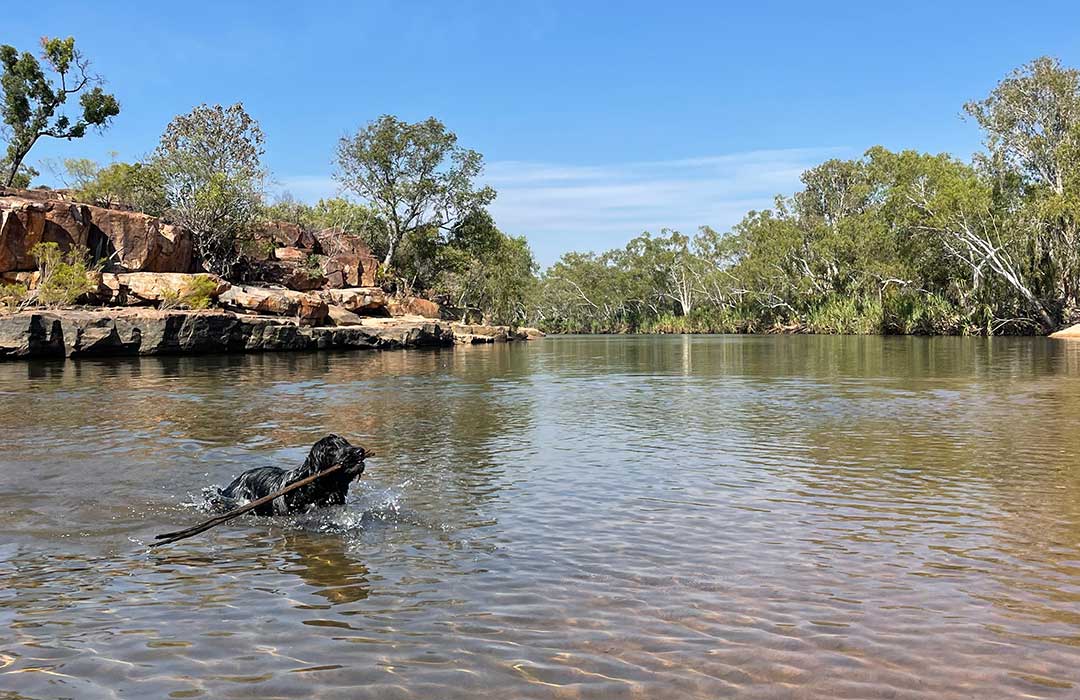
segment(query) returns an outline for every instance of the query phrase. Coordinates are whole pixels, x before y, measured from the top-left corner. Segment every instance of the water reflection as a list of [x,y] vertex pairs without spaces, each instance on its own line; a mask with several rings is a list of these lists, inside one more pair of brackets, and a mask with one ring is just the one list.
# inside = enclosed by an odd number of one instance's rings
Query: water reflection
[[[153,358],[0,364],[0,647],[0,697],[113,697],[122,691],[148,697],[856,697],[1075,697],[1080,653],[1080,429],[1080,345],[1035,339],[603,337],[550,339],[537,344],[408,352]],[[168,550],[145,551],[151,534],[202,519],[187,503],[208,483],[223,483],[252,465],[292,465],[325,432],[338,432],[377,451],[364,480],[343,509],[289,519],[244,518]]]
[[332,605],[358,602],[366,599],[370,592],[369,572],[359,555],[358,548],[349,546],[347,539],[339,536],[315,535],[304,532],[286,532],[274,542],[273,549],[276,555],[279,571],[299,576],[314,592]]

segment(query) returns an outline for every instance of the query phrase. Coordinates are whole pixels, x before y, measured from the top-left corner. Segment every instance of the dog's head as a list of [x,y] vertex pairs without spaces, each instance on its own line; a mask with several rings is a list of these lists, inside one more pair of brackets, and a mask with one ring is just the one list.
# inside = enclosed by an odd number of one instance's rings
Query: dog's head
[[339,436],[330,434],[316,442],[312,448],[307,461],[318,470],[326,469],[336,464],[341,464],[345,472],[351,477],[358,477],[364,472],[364,460],[367,455],[366,450],[362,447],[352,445],[345,439]]

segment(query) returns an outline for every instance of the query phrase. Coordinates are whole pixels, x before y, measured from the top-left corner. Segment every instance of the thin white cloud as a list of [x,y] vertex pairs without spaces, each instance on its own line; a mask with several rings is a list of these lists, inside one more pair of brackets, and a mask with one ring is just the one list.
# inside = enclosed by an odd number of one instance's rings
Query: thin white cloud
[[507,232],[526,235],[542,265],[548,265],[568,250],[603,250],[624,245],[628,239],[646,230],[656,232],[663,227],[690,232],[705,224],[724,231],[739,221],[749,210],[771,207],[775,195],[797,190],[801,173],[828,158],[846,155],[847,148],[804,148],[756,151],[704,157],[585,166],[545,163],[517,162],[491,163],[484,178],[500,193],[491,209],[500,227]]
[[[663,227],[690,232],[705,224],[724,231],[739,221],[749,210],[771,207],[774,196],[797,190],[801,173],[826,159],[849,155],[846,148],[802,148],[760,151],[668,160],[589,165],[511,161],[489,162],[483,179],[499,192],[491,210],[501,229],[514,235],[526,235],[541,264],[547,266],[568,250],[601,250],[624,245],[628,239],[646,230],[657,232]],[[338,194],[339,188],[332,178],[320,176],[283,177],[279,188],[306,202]]]

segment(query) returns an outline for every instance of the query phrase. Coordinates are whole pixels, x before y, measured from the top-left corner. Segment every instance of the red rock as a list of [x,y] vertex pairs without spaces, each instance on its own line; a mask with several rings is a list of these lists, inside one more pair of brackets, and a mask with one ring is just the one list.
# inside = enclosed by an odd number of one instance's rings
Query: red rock
[[296,224],[280,221],[271,221],[265,223],[256,230],[253,235],[256,241],[263,241],[272,242],[275,247],[293,247],[302,248],[304,229]]
[[361,325],[363,321],[362,317],[348,310],[343,307],[332,304],[328,306],[328,321],[335,326],[352,326]]
[[286,289],[266,288],[250,286],[234,286],[219,297],[219,303],[224,306],[264,314],[297,317],[301,325],[317,326],[324,322],[328,313],[328,307],[325,301],[315,295]]
[[329,312],[327,303],[312,295],[305,294],[300,298],[297,313],[299,325],[304,326],[319,326],[324,324]]
[[98,285],[99,289],[103,286],[112,291],[112,301],[127,305],[153,304],[168,300],[179,300],[193,291],[196,282],[201,279],[209,279],[215,283],[215,288],[210,294],[211,299],[215,299],[232,287],[230,283],[215,275],[207,273],[165,273],[137,272],[139,273],[102,274]]
[[273,256],[276,260],[296,264],[303,264],[311,253],[298,247],[289,246],[277,248],[273,252]]
[[93,256],[99,252],[95,234],[99,232],[107,238],[116,252],[120,267],[126,271],[185,273],[193,270],[193,241],[191,235],[183,228],[163,222],[158,218],[135,212],[84,206],[89,214],[89,232],[85,244]]
[[389,309],[392,316],[418,316],[435,319],[441,318],[441,309],[439,305],[432,301],[418,297],[408,296],[394,300],[389,303]]
[[18,284],[26,287],[30,290],[36,289],[40,276],[40,272],[36,271],[24,271],[20,272],[10,272],[0,273],[0,285],[13,284]]
[[0,192],[0,272],[27,271],[36,269],[37,264],[30,252],[38,242],[56,242],[63,251],[77,245],[87,248],[91,256],[123,271],[188,272],[193,268],[192,237],[185,229],[163,223],[159,218],[139,213],[84,205],[57,198],[46,198],[44,194],[37,194],[32,198],[12,195]]
[[281,277],[281,284],[289,289],[299,291],[313,291],[322,288],[326,283],[326,277],[319,273],[303,268],[293,268]]
[[373,254],[369,246],[357,236],[348,234],[337,228],[330,228],[317,232],[315,236],[323,253],[329,257],[324,266],[324,273],[328,280],[328,286],[332,288],[359,287],[371,287],[377,284],[377,273],[379,261]]
[[387,315],[387,300],[385,292],[380,287],[361,287],[357,288],[335,289],[322,290],[318,296],[328,303],[339,306],[351,312],[366,315]]

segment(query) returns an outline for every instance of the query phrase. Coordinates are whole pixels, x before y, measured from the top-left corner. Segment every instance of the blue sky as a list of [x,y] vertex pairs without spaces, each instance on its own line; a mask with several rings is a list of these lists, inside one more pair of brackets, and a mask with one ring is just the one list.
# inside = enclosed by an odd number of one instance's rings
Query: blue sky
[[526,236],[545,266],[569,249],[598,250],[620,245],[643,230],[731,226],[749,209],[768,206],[774,194],[794,191],[801,170],[828,157],[857,155],[874,144],[968,156],[979,148],[979,131],[960,117],[964,101],[983,96],[1010,70],[1043,53],[1080,66],[1080,3],[933,2],[883,3],[693,2],[472,2],[214,3],[82,2],[22,3],[0,23],[0,42],[34,50],[40,35],[73,35],[122,103],[123,112],[109,131],[73,143],[44,143],[31,154],[31,162],[57,156],[134,159],[152,150],[169,118],[203,102],[243,102],[267,135],[266,161],[279,188],[307,200],[334,194],[332,151],[337,139],[384,112],[410,120],[436,115],[487,160],[486,180],[500,191],[492,210],[502,229]]

